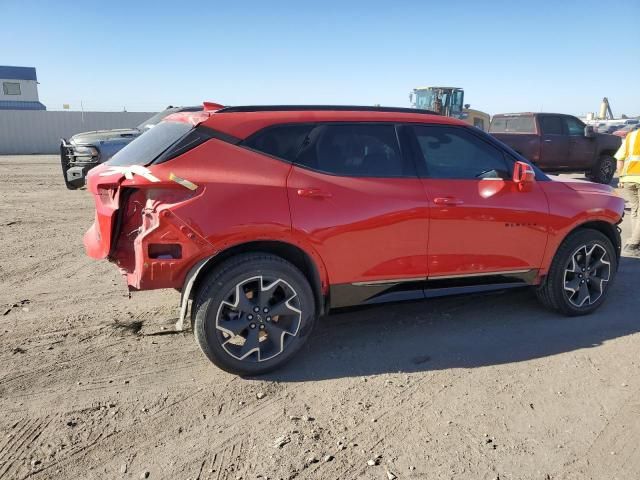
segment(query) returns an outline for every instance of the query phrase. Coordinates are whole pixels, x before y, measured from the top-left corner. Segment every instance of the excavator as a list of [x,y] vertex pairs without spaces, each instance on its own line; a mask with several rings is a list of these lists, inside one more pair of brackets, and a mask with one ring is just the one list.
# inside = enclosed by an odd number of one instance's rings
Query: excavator
[[429,86],[416,88],[409,94],[410,102],[414,108],[430,110],[443,115],[457,118],[484,131],[488,130],[490,121],[490,117],[487,113],[477,110],[470,109],[470,104],[464,104],[464,89],[456,87],[441,87]]

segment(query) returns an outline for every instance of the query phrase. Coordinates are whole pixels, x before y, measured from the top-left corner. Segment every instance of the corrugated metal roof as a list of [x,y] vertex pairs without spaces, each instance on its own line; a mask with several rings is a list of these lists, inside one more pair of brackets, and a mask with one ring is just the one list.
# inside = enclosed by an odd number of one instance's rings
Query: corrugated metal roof
[[40,102],[34,101],[0,101],[0,110],[46,110],[46,106]]
[[4,66],[0,66],[0,79],[32,80],[37,81],[36,70],[34,67],[5,66]]

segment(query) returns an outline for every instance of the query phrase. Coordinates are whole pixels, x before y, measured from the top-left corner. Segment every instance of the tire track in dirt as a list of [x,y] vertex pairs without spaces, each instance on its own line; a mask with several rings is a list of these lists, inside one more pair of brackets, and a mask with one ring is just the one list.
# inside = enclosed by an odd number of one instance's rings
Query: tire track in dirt
[[[66,457],[48,465],[34,473],[35,478],[41,473],[55,467],[64,471],[71,471],[74,476],[79,474],[72,467],[91,454],[91,463],[96,468],[108,468],[112,464],[114,471],[118,466],[114,464],[114,451],[120,454],[142,453],[153,449],[155,445],[162,444],[174,420],[172,415],[177,411],[215,411],[214,405],[209,406],[206,399],[212,397],[209,391],[203,388],[184,395],[179,399],[156,411],[151,411],[148,418],[138,418],[128,425],[94,441],[80,450],[75,449],[68,453]],[[243,410],[242,414],[233,416],[229,422],[229,417],[220,417],[215,425],[201,425],[189,432],[189,438],[180,444],[194,444],[187,451],[191,454],[180,459],[179,466],[186,471],[197,469],[203,456],[210,451],[222,452],[216,465],[211,467],[219,472],[225,470],[237,472],[236,464],[231,470],[229,464],[232,458],[239,458],[242,450],[242,442],[238,445],[238,427],[251,418],[259,419],[251,425],[259,429],[281,413],[280,398],[275,397],[267,401],[262,401]],[[203,446],[199,445],[202,438],[207,438],[207,433],[212,428],[224,429],[224,433],[216,435],[213,442],[209,441]],[[171,455],[163,455],[155,465],[156,469],[170,468],[168,462]],[[135,445],[134,450],[122,446]],[[234,378],[227,383],[233,383]]]
[[640,388],[630,394],[626,403],[608,420],[603,428],[595,437],[588,449],[580,458],[569,465],[559,474],[559,478],[592,478],[631,479],[640,472],[640,457],[636,441],[640,436]]
[[51,422],[53,418],[45,418],[26,420],[24,426],[16,437],[14,441],[2,448],[0,455],[0,466],[4,463],[4,467],[0,467],[0,478],[4,478],[11,473],[18,474],[17,470],[13,468],[17,461],[23,460],[27,450],[32,450],[35,443]]

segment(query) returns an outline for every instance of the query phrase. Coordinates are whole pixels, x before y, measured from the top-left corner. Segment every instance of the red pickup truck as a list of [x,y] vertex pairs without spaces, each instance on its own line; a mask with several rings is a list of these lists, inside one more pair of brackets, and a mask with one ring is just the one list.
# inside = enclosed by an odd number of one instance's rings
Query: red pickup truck
[[621,139],[613,135],[596,133],[591,125],[586,125],[577,118],[569,115],[550,113],[512,113],[512,114],[496,114],[491,121],[489,133],[544,170],[550,172],[584,172],[587,178],[598,183],[608,184],[612,180],[616,167],[616,162],[613,156],[621,144]]

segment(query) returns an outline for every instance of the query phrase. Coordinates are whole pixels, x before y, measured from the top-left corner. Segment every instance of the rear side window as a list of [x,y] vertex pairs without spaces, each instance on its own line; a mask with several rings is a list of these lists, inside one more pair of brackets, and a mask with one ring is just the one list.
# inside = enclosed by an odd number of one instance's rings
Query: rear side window
[[508,165],[503,152],[477,137],[463,128],[458,128],[435,126],[412,126],[419,147],[418,158],[420,168],[429,178],[444,179],[506,179],[510,177]]
[[540,116],[539,120],[542,132],[542,134],[547,135],[563,135],[563,121],[562,117],[554,116]]
[[135,165],[148,165],[175,143],[192,130],[193,125],[182,122],[162,122],[136,138],[113,156],[107,163],[109,165],[124,166]]
[[335,175],[362,177],[394,177],[415,176],[415,171],[411,165],[406,164],[401,154],[394,125],[374,124],[340,124],[338,125],[321,125],[315,128],[311,134],[309,143],[303,149],[297,159],[297,163],[312,169]]
[[529,133],[533,134],[536,133],[535,124],[533,116],[516,116],[512,117],[494,117],[491,122],[489,131],[492,133]]
[[303,143],[313,128],[313,125],[281,125],[268,128],[254,135],[245,141],[243,145],[249,148],[292,162],[294,161]]

